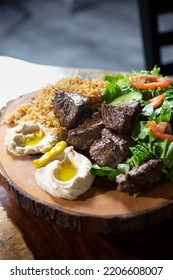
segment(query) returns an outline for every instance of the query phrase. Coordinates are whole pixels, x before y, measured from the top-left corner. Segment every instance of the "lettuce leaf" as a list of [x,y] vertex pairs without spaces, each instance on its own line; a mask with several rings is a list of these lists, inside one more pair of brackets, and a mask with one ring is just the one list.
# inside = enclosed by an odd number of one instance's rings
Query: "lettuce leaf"
[[95,175],[100,176],[105,176],[107,177],[109,181],[115,181],[117,174],[118,176],[121,172],[117,169],[114,169],[110,167],[106,166],[101,166],[97,164],[93,164],[90,170],[90,173],[95,176]]
[[145,74],[149,74],[153,75],[162,76],[160,72],[161,71],[160,67],[157,67],[157,65],[155,65],[152,70],[148,71],[150,70],[146,70],[134,71],[135,70],[132,71],[134,75]]
[[157,157],[155,150],[156,150],[156,146],[155,144],[147,143],[141,143],[143,144],[138,144],[135,146],[130,148],[131,151],[133,155],[130,159],[127,160],[127,163],[129,163],[131,167],[139,166],[140,165],[149,160]]
[[116,98],[124,94],[128,93],[132,91],[134,91],[134,89],[129,81],[129,76],[128,74],[124,76],[125,75],[119,74],[116,76],[111,76],[109,75],[105,76],[104,80],[108,81],[109,83],[103,95],[103,100],[109,103],[113,101]]
[[163,122],[161,121],[171,122],[173,118],[173,89],[169,90],[167,90],[164,94],[164,101],[160,106],[155,109],[153,107],[151,104],[148,104],[142,109],[141,116],[147,117],[150,120],[154,120],[157,122]]

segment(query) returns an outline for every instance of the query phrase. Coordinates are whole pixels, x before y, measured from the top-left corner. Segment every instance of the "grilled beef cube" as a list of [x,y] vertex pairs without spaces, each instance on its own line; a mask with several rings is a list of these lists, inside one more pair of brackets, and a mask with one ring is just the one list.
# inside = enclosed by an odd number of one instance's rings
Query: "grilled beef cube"
[[125,138],[126,137],[116,135],[115,133],[106,128],[105,127],[102,131],[102,138],[95,141],[93,143],[91,146],[89,151],[90,155],[95,162],[102,166],[108,166],[114,168],[116,168],[118,164],[119,163],[126,158],[130,151],[129,148],[131,146],[131,142]]
[[114,130],[119,134],[126,134],[129,130],[131,126],[132,121],[137,115],[140,109],[140,103],[136,102],[133,102],[129,103],[121,103],[117,105],[113,106],[108,104],[102,104],[101,111],[101,113],[104,125],[108,128]]
[[138,167],[135,167],[127,173],[125,174],[121,174],[116,177],[116,183],[118,184],[117,189],[118,190],[123,192],[127,192],[130,194],[132,194],[140,192],[146,189],[150,188],[156,183],[162,180],[164,174],[160,171],[163,167],[163,161],[160,159],[152,159]]
[[86,96],[76,93],[72,93],[56,90],[55,97],[53,101],[54,111],[59,121],[61,126],[66,128],[68,129],[73,128],[79,124],[82,120],[90,115],[93,109],[93,102]]
[[69,130],[67,141],[68,144],[74,146],[75,149],[78,150],[84,151],[88,151],[92,143],[97,139],[101,137],[101,132],[104,126],[102,121],[101,116],[99,112],[95,112],[92,116],[88,118],[80,125],[76,128]]

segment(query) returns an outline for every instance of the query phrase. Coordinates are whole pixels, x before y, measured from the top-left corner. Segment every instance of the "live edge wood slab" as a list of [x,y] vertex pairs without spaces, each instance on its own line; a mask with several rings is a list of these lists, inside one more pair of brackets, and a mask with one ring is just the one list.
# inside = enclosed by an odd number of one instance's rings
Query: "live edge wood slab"
[[[131,196],[125,193],[116,191],[115,184],[101,178],[96,178],[90,190],[76,200],[72,201],[53,197],[44,191],[36,184],[34,176],[35,170],[33,163],[33,158],[29,156],[21,158],[13,156],[7,152],[4,143],[5,132],[8,127],[5,125],[1,125],[0,130],[0,183],[22,208],[31,213],[44,218],[49,221],[53,222],[61,227],[73,230],[85,232],[116,233],[123,233],[142,229],[153,225],[173,217],[173,184],[169,182],[162,183],[136,197]],[[17,107],[31,100],[35,93],[29,93],[9,102],[1,111],[0,123],[2,123],[4,118],[15,111]]]

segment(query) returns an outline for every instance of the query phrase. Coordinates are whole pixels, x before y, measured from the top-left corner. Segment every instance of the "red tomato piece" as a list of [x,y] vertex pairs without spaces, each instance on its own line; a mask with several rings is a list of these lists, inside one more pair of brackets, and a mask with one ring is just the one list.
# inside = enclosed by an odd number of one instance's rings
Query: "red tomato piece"
[[166,122],[161,122],[157,124],[155,121],[149,121],[147,122],[148,126],[152,132],[155,136],[162,139],[166,139],[172,141],[173,141],[173,135],[171,134],[169,134],[172,130],[170,123]]
[[162,104],[164,100],[164,94],[162,94],[160,95],[155,97],[149,100],[148,102],[152,104],[153,108],[155,108]]
[[138,74],[140,75],[135,75],[131,77],[129,77],[129,79],[131,83],[135,88],[142,89],[148,89],[161,88],[169,86],[172,82],[172,79],[167,77],[162,77],[154,75],[146,74]]

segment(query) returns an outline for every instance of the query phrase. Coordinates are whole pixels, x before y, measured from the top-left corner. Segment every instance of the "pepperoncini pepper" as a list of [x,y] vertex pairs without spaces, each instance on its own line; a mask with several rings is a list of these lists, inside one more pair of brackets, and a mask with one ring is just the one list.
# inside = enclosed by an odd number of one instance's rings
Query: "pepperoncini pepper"
[[33,161],[35,167],[38,168],[39,168],[45,165],[50,161],[51,161],[51,159],[59,154],[67,147],[67,143],[65,141],[61,141],[57,143],[51,150],[47,152],[42,156],[40,158]]

